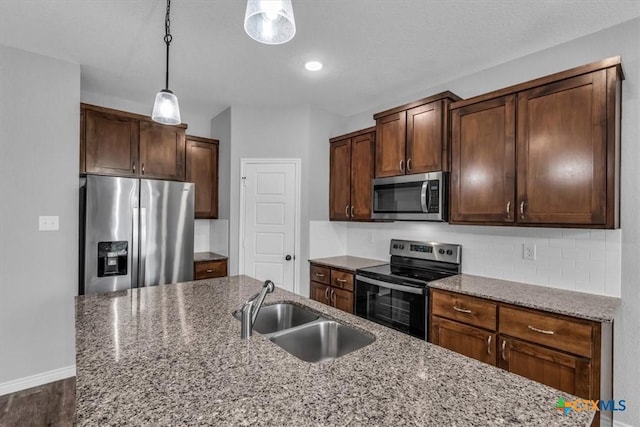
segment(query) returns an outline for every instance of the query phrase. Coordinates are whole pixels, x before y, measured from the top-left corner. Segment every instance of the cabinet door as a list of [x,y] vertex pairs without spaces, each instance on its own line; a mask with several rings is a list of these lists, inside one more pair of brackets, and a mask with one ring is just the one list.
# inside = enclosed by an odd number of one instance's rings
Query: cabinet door
[[89,173],[124,176],[135,176],[137,172],[138,148],[138,141],[139,130],[138,121],[134,119],[104,112],[85,110],[85,117],[84,152],[85,158],[85,171]]
[[140,126],[140,176],[144,178],[153,178],[183,181],[185,174],[185,132],[184,128],[164,125],[152,122],[141,121]]
[[370,133],[352,138],[351,145],[351,188],[350,199],[351,203],[350,214],[352,220],[371,220],[372,198],[372,182],[374,175],[374,151],[375,149],[374,134]]
[[382,117],[377,119],[376,128],[376,142],[375,146],[376,160],[375,176],[379,177],[396,176],[405,174],[405,150],[406,128],[406,112],[402,111],[397,113]]
[[345,139],[330,144],[330,199],[329,203],[330,209],[330,220],[348,220],[350,215],[351,171],[351,139]]
[[195,218],[218,218],[218,142],[214,140],[206,141],[191,139],[187,136],[186,145],[186,180],[195,183]]
[[452,145],[450,221],[454,223],[513,223],[515,216],[514,212],[515,184],[515,95],[509,95],[504,97],[474,104],[452,111]]
[[407,111],[407,128],[406,169],[407,173],[423,173],[443,170],[443,128],[442,101],[437,101],[432,103],[413,108]]
[[590,387],[590,364],[589,360],[545,348],[537,345],[501,336],[500,341],[500,350],[499,363],[501,368],[565,392],[587,399],[591,398]]
[[353,292],[348,291],[334,288],[332,287],[330,292],[331,304],[334,307],[343,311],[353,314],[354,310],[354,301]]
[[518,222],[524,223],[605,225],[606,221],[607,172],[606,127],[606,69],[596,72],[526,91],[518,94]]
[[430,333],[432,343],[472,358],[496,366],[496,334],[481,329],[444,319],[436,316],[432,316]]
[[331,287],[327,285],[322,284],[312,281],[310,285],[310,299],[329,305],[331,304],[331,294],[330,296]]

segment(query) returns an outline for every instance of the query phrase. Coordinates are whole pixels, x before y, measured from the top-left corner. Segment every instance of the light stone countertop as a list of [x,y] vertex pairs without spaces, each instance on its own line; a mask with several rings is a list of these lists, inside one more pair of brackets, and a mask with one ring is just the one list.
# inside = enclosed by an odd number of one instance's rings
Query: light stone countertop
[[567,394],[300,296],[278,289],[267,297],[266,304],[285,300],[305,305],[331,318],[373,334],[376,339],[372,344],[333,361],[314,364],[301,361],[257,333],[248,340],[240,340],[240,323],[230,314],[261,287],[262,283],[246,276],[235,276],[103,294],[76,297],[77,424],[82,426],[107,425],[192,425],[393,426],[397,425],[448,426],[516,425],[525,426],[585,426],[592,420],[593,413],[572,411],[566,416],[554,408],[559,397],[573,401],[573,396]]
[[227,256],[212,252],[197,252],[195,253],[194,254],[194,262],[199,262],[216,261],[227,260],[228,258]]
[[587,320],[591,320],[608,323],[613,321],[621,302],[619,298],[610,297],[521,283],[465,274],[461,274],[430,282],[428,286],[432,288],[450,291],[546,311],[559,314],[567,315]]
[[389,261],[384,261],[371,259],[345,255],[343,256],[337,256],[324,258],[310,259],[309,262],[312,263],[324,265],[330,267],[334,267],[355,272],[356,269],[371,267],[389,263]]

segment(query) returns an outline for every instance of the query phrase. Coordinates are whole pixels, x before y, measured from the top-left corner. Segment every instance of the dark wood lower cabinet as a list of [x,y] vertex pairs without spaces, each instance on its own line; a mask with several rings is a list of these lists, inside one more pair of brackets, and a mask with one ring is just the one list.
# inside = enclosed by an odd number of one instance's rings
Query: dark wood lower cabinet
[[343,270],[330,268],[326,266],[310,263],[310,298],[314,300],[352,314],[354,313],[354,273]]
[[500,337],[500,349],[499,366],[508,371],[525,377],[565,392],[587,399],[592,397],[590,386],[591,380],[590,375],[591,365],[589,360],[562,352],[555,351],[544,347],[510,338]]
[[496,365],[496,334],[488,332],[482,329],[447,320],[433,315],[431,325],[431,341],[435,344],[472,358],[479,360],[492,365]]

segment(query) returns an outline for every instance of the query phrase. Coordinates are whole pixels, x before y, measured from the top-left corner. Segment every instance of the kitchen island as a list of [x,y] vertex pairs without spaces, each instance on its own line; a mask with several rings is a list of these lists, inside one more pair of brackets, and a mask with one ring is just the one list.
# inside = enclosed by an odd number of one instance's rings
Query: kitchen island
[[328,317],[357,328],[376,337],[373,343],[333,361],[314,364],[303,362],[257,333],[248,340],[240,340],[240,323],[230,314],[261,287],[262,283],[246,276],[236,276],[102,294],[76,297],[77,399],[76,420],[79,425],[373,425],[510,425],[585,426],[592,420],[593,413],[572,411],[565,415],[555,408],[558,399],[573,400],[572,396],[311,300],[279,289],[268,295],[265,304],[286,301],[302,304]]

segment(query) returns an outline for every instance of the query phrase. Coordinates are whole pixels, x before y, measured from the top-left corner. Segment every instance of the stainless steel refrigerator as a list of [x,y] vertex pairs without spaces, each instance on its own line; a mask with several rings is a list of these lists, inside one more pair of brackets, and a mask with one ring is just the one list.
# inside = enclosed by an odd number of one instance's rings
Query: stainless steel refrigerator
[[88,175],[81,183],[80,198],[80,295],[106,292],[192,280],[193,276],[194,229],[194,185],[189,183],[169,181]]

